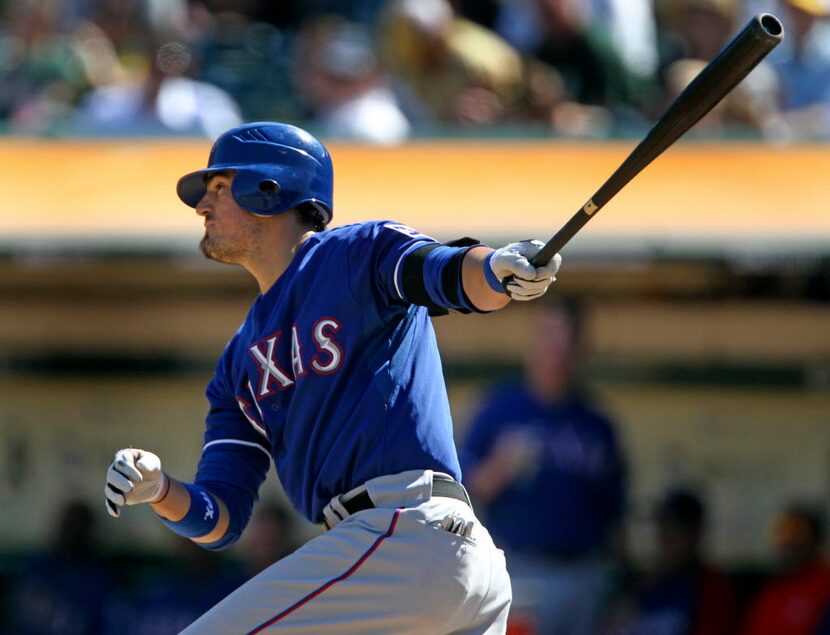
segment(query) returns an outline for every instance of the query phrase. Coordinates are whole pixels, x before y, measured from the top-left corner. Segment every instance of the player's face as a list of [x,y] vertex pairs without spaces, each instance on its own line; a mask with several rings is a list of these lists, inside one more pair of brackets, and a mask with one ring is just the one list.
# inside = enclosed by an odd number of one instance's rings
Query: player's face
[[258,235],[256,228],[257,219],[238,206],[231,193],[232,173],[217,173],[208,179],[206,193],[196,207],[196,212],[204,218],[205,234],[200,244],[201,249],[206,257],[222,262],[234,264],[244,264],[246,257],[250,254]]

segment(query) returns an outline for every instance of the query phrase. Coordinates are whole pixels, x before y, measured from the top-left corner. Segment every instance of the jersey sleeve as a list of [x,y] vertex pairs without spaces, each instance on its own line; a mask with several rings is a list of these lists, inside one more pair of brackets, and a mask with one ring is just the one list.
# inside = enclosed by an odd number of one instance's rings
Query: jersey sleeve
[[252,395],[237,396],[231,390],[225,377],[222,376],[222,366],[226,363],[223,357],[206,390],[206,395],[210,405],[206,420],[206,429],[204,437],[204,451],[219,445],[237,445],[250,447],[259,450],[267,456],[270,456],[268,439],[258,411],[252,403],[254,399]]
[[476,239],[466,237],[449,243],[440,244],[430,237],[408,226],[392,221],[364,223],[352,242],[348,266],[350,284],[353,296],[362,303],[374,298],[388,306],[413,304],[426,307],[431,315],[443,315],[452,310],[464,313],[483,312],[473,305],[465,291],[462,278],[462,263],[468,250],[480,244]]
[[390,305],[411,303],[406,297],[402,287],[403,264],[407,256],[420,247],[429,244],[437,244],[436,240],[406,225],[392,221],[373,221],[362,225],[360,231],[356,233],[349,247],[348,265],[352,293],[358,301],[366,301],[373,297]]
[[223,539],[207,548],[219,549],[230,545],[238,539],[248,522],[255,502],[258,498],[258,491],[267,474],[271,459],[268,441],[262,425],[258,420],[255,408],[242,398],[235,396],[231,390],[227,372],[230,354],[226,350],[206,391],[210,406],[206,421],[203,450],[194,483],[207,489],[225,503],[228,509],[230,521],[228,531]]

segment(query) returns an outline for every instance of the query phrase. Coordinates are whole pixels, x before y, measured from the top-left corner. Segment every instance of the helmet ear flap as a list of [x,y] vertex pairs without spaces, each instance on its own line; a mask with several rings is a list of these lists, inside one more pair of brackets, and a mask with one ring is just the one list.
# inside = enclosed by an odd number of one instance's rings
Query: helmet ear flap
[[232,194],[237,203],[242,208],[254,213],[269,214],[280,208],[280,196],[281,188],[278,182],[272,178],[263,178],[263,175],[243,170],[238,170],[232,184]]

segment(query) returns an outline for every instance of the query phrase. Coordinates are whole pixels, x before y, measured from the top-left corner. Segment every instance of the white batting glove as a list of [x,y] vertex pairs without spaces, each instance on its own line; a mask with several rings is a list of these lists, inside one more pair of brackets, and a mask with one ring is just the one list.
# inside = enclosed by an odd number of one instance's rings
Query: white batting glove
[[561,257],[557,252],[547,264],[537,268],[530,264],[529,260],[544,247],[544,243],[538,240],[526,240],[516,243],[512,243],[494,251],[488,257],[485,267],[489,266],[492,273],[499,283],[509,276],[514,276],[504,289],[497,289],[491,276],[486,275],[493,289],[505,292],[514,300],[521,301],[529,301],[542,296],[553,282],[561,264]]
[[130,448],[117,451],[108,469],[105,488],[106,504],[109,515],[119,518],[122,505],[159,502],[166,495],[169,488],[169,479],[162,470],[159,457],[148,451]]

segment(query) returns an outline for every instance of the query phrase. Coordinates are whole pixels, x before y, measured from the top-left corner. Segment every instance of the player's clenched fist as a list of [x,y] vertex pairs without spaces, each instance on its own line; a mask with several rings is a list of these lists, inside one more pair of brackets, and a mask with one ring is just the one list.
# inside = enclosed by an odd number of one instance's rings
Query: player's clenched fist
[[[492,252],[488,256],[485,262],[485,273],[491,286],[495,290],[507,293],[513,300],[526,301],[535,299],[543,295],[554,280],[561,263],[561,256],[557,254],[547,263],[540,267],[534,267],[529,260],[545,245],[540,240],[527,240],[509,244]],[[509,276],[514,277],[502,289],[502,281]]]
[[116,454],[107,471],[105,491],[107,510],[112,517],[120,517],[120,506],[159,502],[166,494],[169,487],[169,479],[162,470],[159,457],[148,451],[130,448],[119,450]]

